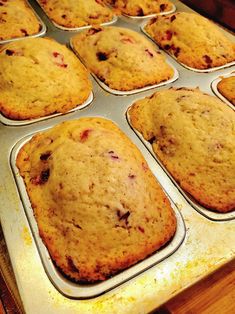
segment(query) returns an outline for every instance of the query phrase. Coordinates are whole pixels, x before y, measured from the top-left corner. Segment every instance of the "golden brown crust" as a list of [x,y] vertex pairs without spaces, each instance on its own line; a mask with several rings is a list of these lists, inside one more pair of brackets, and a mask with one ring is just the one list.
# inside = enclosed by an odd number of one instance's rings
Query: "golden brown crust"
[[174,71],[169,64],[166,63],[165,58],[156,48],[154,44],[149,41],[143,36],[129,29],[117,27],[107,27],[103,28],[93,28],[85,32],[79,34],[72,38],[73,49],[77,52],[86,65],[97,77],[112,89],[123,91],[128,91],[160,83],[173,77]]
[[167,0],[154,0],[156,1],[148,0],[141,0],[143,1],[135,0],[106,0],[104,1],[111,5],[115,8],[118,9],[123,13],[127,15],[134,16],[144,16],[157,13],[168,12],[172,10],[173,6],[171,2]]
[[76,28],[91,25],[96,25],[112,21],[113,17],[113,13],[109,8],[105,6],[102,0],[82,0],[78,1],[70,0],[38,0],[39,3],[45,11],[49,18],[57,24],[64,27],[69,28]]
[[105,279],[151,254],[172,238],[176,229],[176,218],[168,200],[147,165],[140,152],[134,145],[111,121],[99,118],[84,118],[77,120],[65,122],[35,136],[22,147],[17,157],[17,165],[21,175],[24,179],[37,222],[40,234],[52,258],[60,269],[68,276],[78,281],[92,282]]
[[235,105],[235,76],[229,76],[231,77],[224,78],[223,77],[219,83],[218,82],[217,88],[220,93],[229,101],[234,105]]
[[0,6],[0,40],[5,40],[23,37],[39,33],[41,26],[37,18],[32,10],[28,5],[27,1],[23,0],[8,0],[6,1],[1,1]]
[[169,15],[156,17],[149,21],[145,27],[146,32],[155,40],[158,45],[167,51],[172,55],[180,62],[190,67],[197,69],[207,69],[224,65],[235,60],[235,44],[230,41],[219,29],[217,26],[205,18],[197,14],[183,12],[180,12]]
[[53,40],[48,38],[33,38],[29,39],[25,39],[21,41],[13,42],[2,47],[0,51],[0,111],[8,118],[18,120],[30,119],[47,116],[56,113],[64,113],[84,103],[91,91],[91,83],[88,77],[88,72],[82,64],[69,49]]
[[234,174],[235,166],[235,143],[234,139],[235,121],[234,111],[216,98],[201,92],[197,89],[191,90],[184,89],[173,89],[160,91],[147,98],[140,100],[133,104],[130,110],[130,117],[132,126],[140,132],[146,140],[152,143],[154,152],[166,168],[183,189],[194,197],[196,201],[211,210],[222,212],[228,212],[234,210],[235,206],[235,178]]

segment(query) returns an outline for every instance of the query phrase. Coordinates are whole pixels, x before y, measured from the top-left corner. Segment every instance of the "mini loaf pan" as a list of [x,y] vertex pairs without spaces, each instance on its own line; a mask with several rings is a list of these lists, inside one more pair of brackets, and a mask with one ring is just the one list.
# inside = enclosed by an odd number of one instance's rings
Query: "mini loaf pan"
[[10,161],[11,167],[23,205],[25,213],[29,223],[34,239],[46,273],[53,285],[66,297],[76,299],[86,299],[96,297],[122,284],[157,264],[171,255],[177,250],[184,240],[186,232],[184,221],[179,211],[174,203],[170,200],[173,209],[177,220],[177,229],[173,238],[164,246],[150,256],[125,270],[102,282],[91,284],[82,284],[71,281],[62,274],[54,264],[45,245],[40,238],[38,228],[23,179],[20,175],[17,167],[16,166],[16,159],[21,147],[29,141],[35,133],[25,137],[16,144],[11,152]]
[[170,14],[175,12],[176,11],[176,7],[172,2],[172,6],[173,6],[171,10],[157,13],[154,13],[142,16],[133,16],[123,13],[121,13],[123,16],[128,18],[137,20],[141,20],[154,17],[156,16],[160,16]]
[[190,194],[183,190],[177,182],[162,163],[155,153],[152,148],[152,146],[149,142],[149,141],[145,140],[141,133],[134,128],[131,123],[129,113],[131,106],[129,106],[126,113],[126,117],[129,124],[132,129],[139,138],[150,152],[157,162],[168,176],[176,187],[181,193],[185,198],[190,205],[201,214],[207,218],[214,221],[227,221],[235,219],[235,211],[234,211],[227,213],[220,213],[209,210],[198,203]]
[[[78,27],[74,27],[68,28],[70,27],[65,27],[61,25],[58,24],[49,17],[47,13],[44,9],[40,4],[38,0],[36,0],[36,1],[47,17],[50,22],[57,28],[64,31],[77,31],[87,29],[92,27],[94,25],[89,25]],[[118,19],[118,17],[114,15],[112,19],[112,20],[99,24],[102,26],[106,26],[114,24]]]
[[[235,61],[230,62],[225,64],[221,66],[208,68],[209,69],[199,69],[190,67],[187,65],[181,62],[179,62],[177,58],[167,50],[161,47],[159,48],[163,50],[164,50],[167,54],[175,60],[181,65],[187,69],[195,72],[202,73],[208,73],[216,71],[230,67],[234,66],[235,65]],[[142,23],[140,27],[141,31],[156,44],[158,45],[158,44],[154,39],[154,38],[147,33],[145,29],[146,24],[147,26],[148,21]]]
[[53,118],[58,116],[65,115],[69,113],[76,112],[74,111],[80,110],[90,105],[93,100],[93,92],[91,92],[88,97],[86,101],[80,105],[64,113],[57,113],[53,114],[43,117],[33,119],[21,120],[16,120],[10,119],[6,117],[0,112],[0,122],[1,122],[6,125],[11,126],[22,126],[38,122],[44,120]]
[[[109,93],[120,96],[131,95],[142,92],[158,87],[173,83],[174,82],[179,78],[179,74],[177,70],[172,64],[171,62],[166,59],[166,62],[173,68],[174,72],[174,73],[173,77],[168,80],[163,81],[157,84],[149,85],[138,89],[134,89],[129,91],[122,91],[113,89],[103,82],[91,71],[91,73],[94,78],[97,82],[103,89]],[[85,62],[84,61],[77,52],[74,48],[72,43],[72,39],[70,39],[70,46],[73,51],[84,65],[86,67],[87,67]]]
[[233,72],[231,73],[217,77],[216,79],[212,81],[211,86],[211,88],[215,95],[219,98],[224,102],[230,106],[228,107],[230,107],[234,110],[235,110],[235,106],[226,98],[220,93],[217,87],[218,83],[224,78],[226,78],[230,77],[235,76],[235,72]]
[[22,40],[26,38],[33,38],[42,36],[46,34],[47,29],[45,25],[42,20],[37,13],[32,7],[30,3],[27,1],[26,1],[28,6],[33,12],[37,19],[41,27],[40,31],[38,33],[31,35],[29,35],[22,37],[13,38],[4,40],[0,40],[0,45],[9,43],[13,41]]

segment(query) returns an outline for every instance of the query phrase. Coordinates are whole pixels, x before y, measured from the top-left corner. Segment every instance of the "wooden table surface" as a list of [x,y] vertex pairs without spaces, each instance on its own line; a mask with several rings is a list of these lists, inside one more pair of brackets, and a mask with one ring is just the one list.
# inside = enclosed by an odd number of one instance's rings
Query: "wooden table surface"
[[161,314],[165,314],[169,313],[176,314],[234,314],[235,312],[235,259],[228,264],[218,270],[213,274],[189,288],[168,302],[157,311],[154,313]]
[[5,314],[5,313],[1,300],[0,301],[0,314]]

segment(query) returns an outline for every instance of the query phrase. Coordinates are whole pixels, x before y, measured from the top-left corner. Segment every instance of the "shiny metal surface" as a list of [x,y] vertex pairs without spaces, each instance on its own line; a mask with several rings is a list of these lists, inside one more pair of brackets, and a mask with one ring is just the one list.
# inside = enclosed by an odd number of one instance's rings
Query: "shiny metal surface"
[[[169,299],[200,279],[208,275],[235,257],[235,220],[216,222],[206,218],[195,210],[179,191],[165,172],[128,124],[126,117],[126,112],[129,106],[136,100],[150,95],[155,91],[167,88],[162,87],[132,95],[124,96],[118,96],[108,93],[99,86],[92,77],[94,99],[90,105],[83,109],[49,119],[22,126],[8,126],[0,124],[1,151],[0,158],[0,214],[2,226],[19,289],[26,312],[31,314],[52,313],[62,314],[67,313],[110,313],[148,313]],[[15,144],[28,135],[50,127],[65,120],[75,119],[84,116],[100,116],[113,120],[137,146],[143,154],[150,168],[179,210],[183,217],[186,228],[185,240],[175,253],[151,268],[114,289],[98,297],[87,300],[75,300],[68,298],[58,291],[48,278],[43,266],[29,223],[27,219],[10,164],[10,154]],[[165,56],[179,72],[179,79],[167,86],[195,88],[199,87],[202,91],[212,95],[211,82],[220,76],[235,70],[234,66],[230,68],[207,73],[199,73],[188,70],[169,56]],[[67,32],[57,29],[48,19],[35,1],[30,1],[48,28],[46,35],[68,45],[70,38],[75,32]],[[119,17],[116,25],[139,31],[141,22],[125,17]],[[190,11],[180,1],[173,0],[178,11]],[[227,33],[230,38],[234,41],[234,35]]]

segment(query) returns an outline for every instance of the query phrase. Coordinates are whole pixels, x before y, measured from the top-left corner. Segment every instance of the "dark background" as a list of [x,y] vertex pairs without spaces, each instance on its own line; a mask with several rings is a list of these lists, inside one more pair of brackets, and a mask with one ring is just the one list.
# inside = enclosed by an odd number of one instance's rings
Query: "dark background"
[[233,31],[235,31],[235,0],[182,0],[182,2],[191,7],[191,8],[216,21]]

